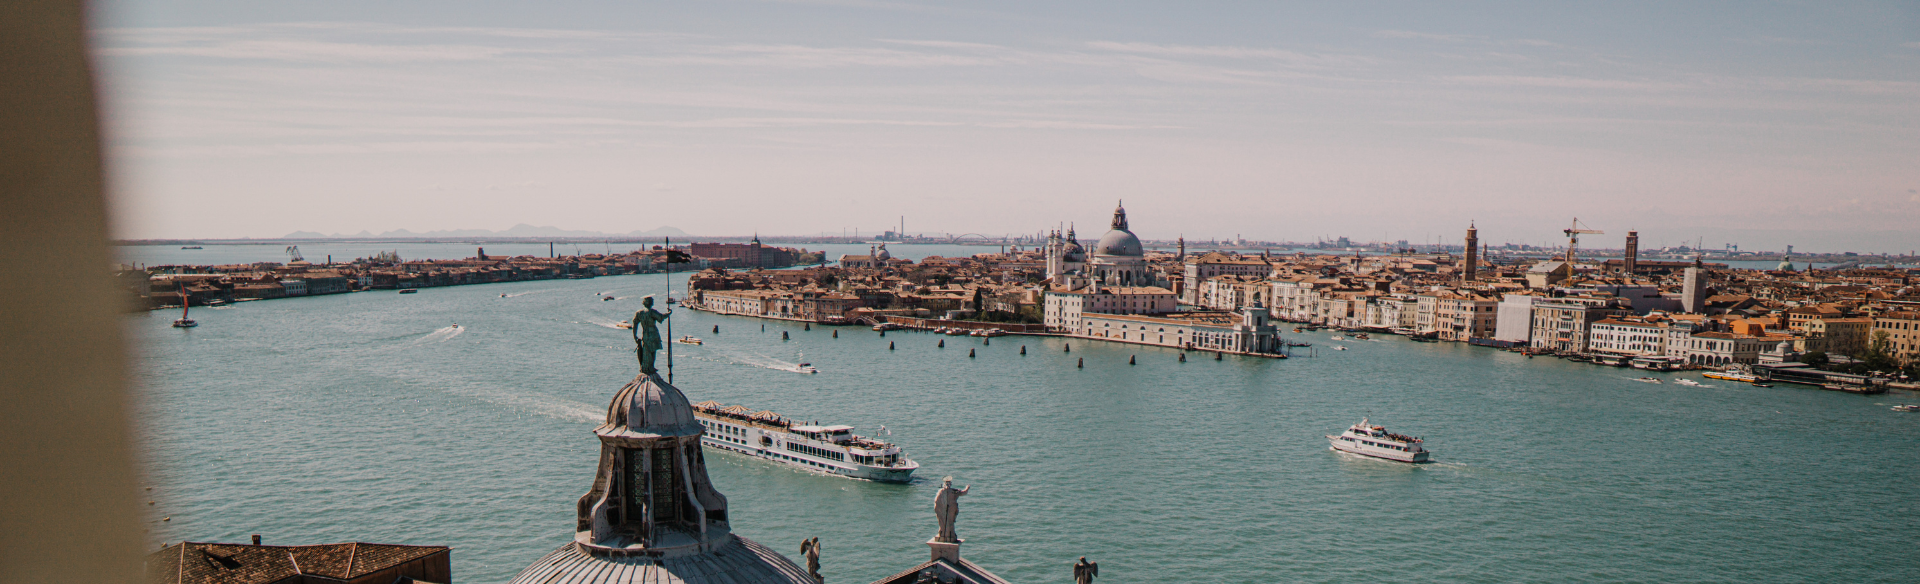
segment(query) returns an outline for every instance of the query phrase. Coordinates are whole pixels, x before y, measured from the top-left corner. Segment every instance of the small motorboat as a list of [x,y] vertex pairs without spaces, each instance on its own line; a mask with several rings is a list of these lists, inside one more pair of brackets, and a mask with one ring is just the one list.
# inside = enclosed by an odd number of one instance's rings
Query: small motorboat
[[1337,341],[1346,340],[1346,337],[1339,335],[1332,335],[1331,340]]
[[797,364],[793,369],[794,372],[810,374],[814,374],[819,373],[817,369],[809,363],[802,362]]
[[[692,345],[703,345],[703,340],[689,335],[685,335],[674,341],[676,343]],[[628,322],[628,329],[632,325]]]
[[1660,379],[1649,377],[1641,377],[1634,380],[1646,383],[1658,384],[1662,384],[1662,381]]
[[1920,404],[1902,404],[1891,407],[1892,411],[1901,412],[1920,412]]
[[1335,346],[1334,349],[1340,351],[1344,351],[1348,350],[1348,348],[1344,346]]
[[603,301],[611,301],[615,299],[615,297],[609,296],[607,297],[603,297]]
[[1698,387],[1702,387],[1704,385],[1689,379],[1680,379],[1676,381],[1676,384],[1680,385]]
[[456,323],[454,323],[450,325],[451,330],[452,329],[461,329],[462,327]]
[[419,291],[416,289],[409,288],[407,289],[402,289],[397,292],[400,294],[414,294]]
[[633,324],[629,321],[623,321],[615,324],[614,327],[621,329],[626,329],[630,330]]
[[1361,340],[1370,340],[1370,336],[1366,333],[1357,333],[1354,338]]
[[503,298],[505,298],[509,296],[505,293],[503,293],[499,296]]
[[1765,388],[1770,388],[1774,386],[1770,383],[1756,382],[1749,384],[1754,387]]

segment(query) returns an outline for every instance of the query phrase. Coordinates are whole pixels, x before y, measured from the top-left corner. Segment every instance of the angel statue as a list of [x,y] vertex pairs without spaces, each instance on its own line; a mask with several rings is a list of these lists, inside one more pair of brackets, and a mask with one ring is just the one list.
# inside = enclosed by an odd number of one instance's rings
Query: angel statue
[[663,346],[657,324],[666,320],[671,314],[671,310],[663,313],[653,309],[653,296],[649,295],[642,299],[643,308],[636,312],[631,322],[630,330],[638,347],[641,374],[650,375],[657,373],[655,366],[656,354]]
[[1087,561],[1086,557],[1081,557],[1077,563],[1073,565],[1073,574],[1075,584],[1090,584],[1098,573],[1098,564]]
[[824,582],[824,578],[819,572],[820,563],[819,558],[821,549],[818,536],[802,541],[800,552],[806,559],[808,572],[815,582]]

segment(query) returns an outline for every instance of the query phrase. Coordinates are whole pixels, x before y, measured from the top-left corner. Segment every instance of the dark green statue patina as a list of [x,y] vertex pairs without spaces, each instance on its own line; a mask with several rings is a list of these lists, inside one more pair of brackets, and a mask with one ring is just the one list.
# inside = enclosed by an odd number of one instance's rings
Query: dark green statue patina
[[642,299],[643,308],[635,313],[631,321],[630,329],[637,345],[641,374],[652,375],[658,372],[655,366],[657,352],[664,346],[657,324],[666,321],[671,316],[671,311],[662,313],[653,309],[653,296],[650,295]]

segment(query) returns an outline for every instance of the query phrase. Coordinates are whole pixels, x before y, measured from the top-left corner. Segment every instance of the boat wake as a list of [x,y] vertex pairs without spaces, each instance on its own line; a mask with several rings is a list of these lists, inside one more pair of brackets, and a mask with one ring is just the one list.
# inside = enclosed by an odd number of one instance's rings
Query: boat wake
[[798,362],[788,362],[757,353],[743,353],[711,346],[707,346],[708,350],[715,352],[731,363],[781,371],[792,372],[797,371]]
[[616,321],[593,318],[583,324],[590,324],[607,328],[614,329],[625,330],[625,321]]
[[533,290],[515,293],[509,293],[501,295],[504,298],[513,298],[533,294],[552,291],[554,289],[543,289],[539,290]]
[[443,388],[446,393],[536,415],[569,422],[593,423],[603,421],[605,415],[604,410],[581,402],[543,395],[517,392],[492,385],[486,382],[430,374],[418,382]]
[[426,335],[415,340],[413,344],[420,344],[442,342],[449,340],[462,334],[466,329],[457,325],[453,325],[436,330]]

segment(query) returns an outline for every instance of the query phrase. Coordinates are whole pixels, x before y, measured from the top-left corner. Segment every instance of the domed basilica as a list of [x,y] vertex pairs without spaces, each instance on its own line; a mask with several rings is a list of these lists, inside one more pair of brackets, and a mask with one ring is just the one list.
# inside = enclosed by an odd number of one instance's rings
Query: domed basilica
[[1109,231],[1097,241],[1090,259],[1080,245],[1071,226],[1064,237],[1057,231],[1051,233],[1045,250],[1047,261],[1048,277],[1058,284],[1077,276],[1105,286],[1150,286],[1158,284],[1144,257],[1144,248],[1139,238],[1130,231],[1125,209],[1123,204],[1116,206]]

